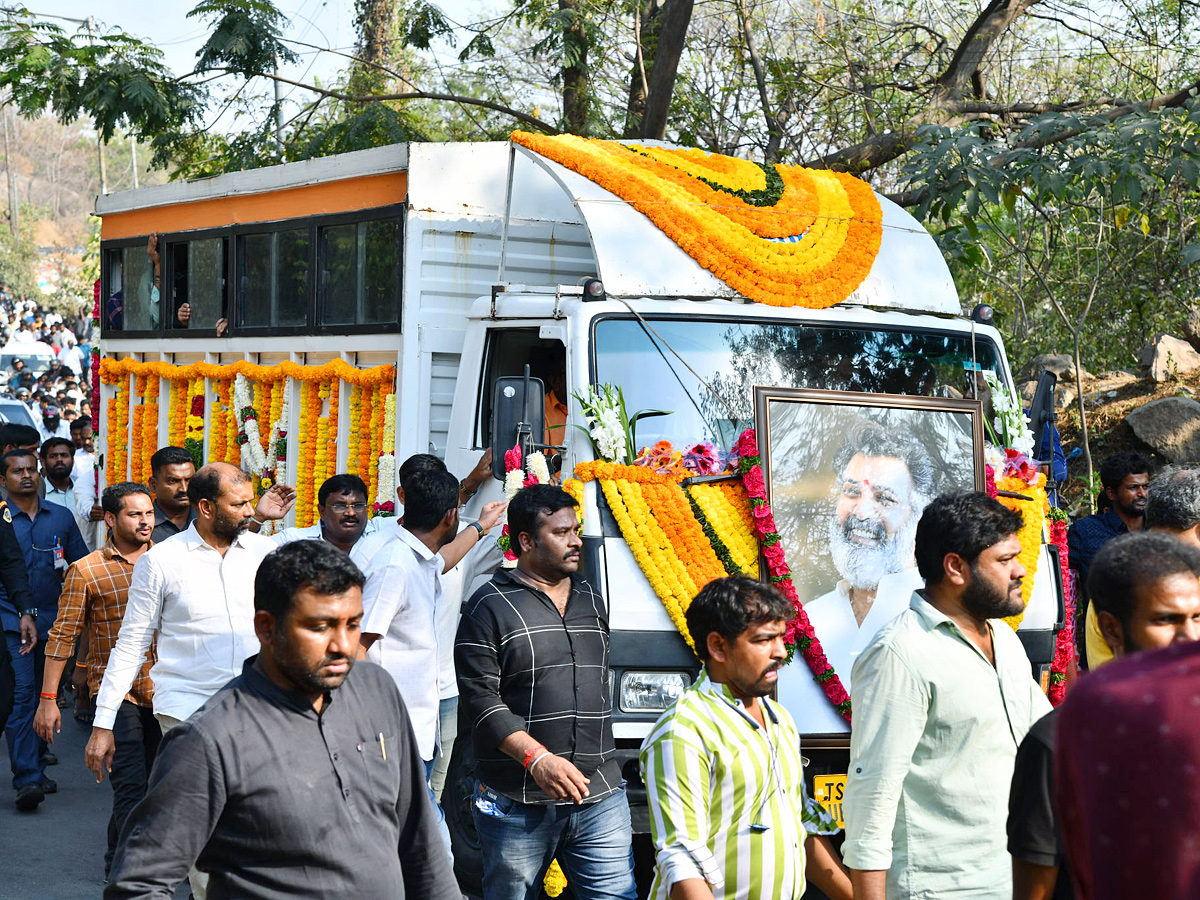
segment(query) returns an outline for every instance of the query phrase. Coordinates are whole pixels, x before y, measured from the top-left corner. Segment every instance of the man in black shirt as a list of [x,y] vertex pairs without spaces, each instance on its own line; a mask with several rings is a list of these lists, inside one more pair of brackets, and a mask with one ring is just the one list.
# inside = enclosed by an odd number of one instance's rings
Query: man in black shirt
[[296,897],[345,897],[448,900],[460,898],[424,784],[424,770],[404,704],[390,675],[369,662],[356,663],[363,575],[343,553],[322,542],[299,541],[285,546],[265,557],[255,577],[255,627],[262,649],[235,679],[165,737],[145,797],[126,821],[104,898],[170,898],[193,864],[209,874],[208,899],[281,900]]
[[[1200,640],[1200,551],[1178,539],[1157,533],[1140,532],[1120,536],[1105,544],[1092,562],[1088,586],[1103,638],[1116,657],[1142,650],[1161,649],[1177,642]],[[1060,830],[1053,806],[1053,763],[1057,709],[1034,724],[1017,752],[1010,796],[1008,827],[1008,849],[1013,858],[1014,900],[1071,900],[1073,894],[1065,864]]]
[[536,887],[556,854],[578,898],[635,898],[629,806],[615,756],[608,657],[609,629],[604,599],[578,576],[580,546],[575,499],[559,488],[541,484],[520,490],[509,505],[508,519],[512,548],[519,560],[514,570],[501,570],[467,602],[458,631],[455,649],[462,721],[472,726],[477,778],[472,813],[482,848],[484,900],[515,900],[536,895]]

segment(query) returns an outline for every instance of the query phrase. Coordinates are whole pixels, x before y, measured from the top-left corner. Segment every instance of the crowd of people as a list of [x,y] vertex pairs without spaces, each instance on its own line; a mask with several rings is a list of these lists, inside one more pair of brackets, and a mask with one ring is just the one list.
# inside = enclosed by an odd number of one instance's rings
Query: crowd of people
[[[218,462],[197,469],[188,451],[168,445],[152,455],[149,482],[109,484],[95,503],[90,421],[76,416],[67,438],[11,423],[0,427],[0,615],[6,638],[0,659],[0,722],[5,722],[17,809],[36,811],[58,787],[47,774],[66,708],[92,725],[84,763],[113,789],[104,865],[106,898],[170,897],[186,878],[194,897],[397,896],[460,898],[440,795],[459,723],[469,727],[475,779],[471,802],[485,900],[537,897],[546,868],[557,858],[578,898],[637,898],[630,807],[614,741],[607,604],[583,576],[577,500],[555,485],[533,485],[467,519],[459,511],[491,474],[490,451],[459,481],[436,456],[417,454],[398,467],[397,518],[368,518],[368,488],[356,475],[336,474],[320,485],[315,526],[276,529],[295,503],[294,490],[279,484],[259,496],[243,470]],[[1191,822],[1200,797],[1200,732],[1194,723],[1200,673],[1200,468],[1154,472],[1143,456],[1119,454],[1101,468],[1109,508],[1071,527],[1071,563],[1083,577],[1088,667],[1062,707],[1052,711],[1013,629],[996,621],[1022,611],[1021,517],[981,492],[934,497],[915,523],[915,557],[922,584],[853,663],[850,759],[842,831],[806,789],[800,733],[775,696],[794,607],[768,583],[732,576],[703,586],[685,613],[701,672],[642,742],[639,762],[656,854],[652,898],[800,898],[810,884],[831,898],[1187,898],[1200,872]],[[506,520],[516,567],[505,568],[492,530]]]

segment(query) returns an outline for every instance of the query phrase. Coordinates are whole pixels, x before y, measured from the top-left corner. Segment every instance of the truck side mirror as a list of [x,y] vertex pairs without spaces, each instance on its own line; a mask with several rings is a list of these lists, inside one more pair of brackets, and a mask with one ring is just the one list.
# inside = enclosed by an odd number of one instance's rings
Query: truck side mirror
[[542,379],[526,376],[503,376],[498,378],[495,384],[492,411],[491,431],[493,443],[493,476],[501,480],[505,478],[505,453],[519,442],[525,454],[531,452],[533,444],[541,444],[545,438],[545,387]]

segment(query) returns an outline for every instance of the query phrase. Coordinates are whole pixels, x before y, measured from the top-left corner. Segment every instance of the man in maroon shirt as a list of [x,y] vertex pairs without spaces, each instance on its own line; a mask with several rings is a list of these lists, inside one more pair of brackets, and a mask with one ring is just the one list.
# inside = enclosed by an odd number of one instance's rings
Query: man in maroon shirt
[[[1079,900],[1125,900],[1144,897],[1156,900],[1182,900],[1200,897],[1200,642],[1183,642],[1162,650],[1141,652],[1120,659],[1083,679],[1058,711],[1057,744],[1054,756],[1057,805],[1065,855]],[[1196,594],[1196,565],[1183,558],[1173,564],[1164,555],[1144,554],[1127,560],[1127,571],[1117,576],[1143,582],[1149,573],[1131,571],[1148,567],[1163,567],[1156,580],[1175,583],[1178,593]],[[1190,555],[1193,549],[1178,545]]]

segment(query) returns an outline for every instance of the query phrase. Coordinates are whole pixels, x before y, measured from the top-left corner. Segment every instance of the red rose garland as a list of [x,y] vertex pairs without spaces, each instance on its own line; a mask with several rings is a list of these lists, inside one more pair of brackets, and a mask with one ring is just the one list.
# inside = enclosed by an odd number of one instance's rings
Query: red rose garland
[[748,428],[738,439],[735,450],[740,457],[739,472],[749,497],[755,526],[759,536],[771,583],[796,607],[797,615],[788,626],[784,641],[791,650],[798,649],[830,701],[847,721],[851,721],[851,700],[840,679],[829,662],[797,595],[770,505],[766,497],[766,488],[754,430]]
[[1065,697],[1068,674],[1075,664],[1075,630],[1074,575],[1069,568],[1069,561],[1066,513],[1052,508],[1049,519],[1051,540],[1058,548],[1063,588],[1065,596],[1065,621],[1063,629],[1057,634],[1055,655],[1051,667],[1048,697],[1053,706],[1058,706]]

